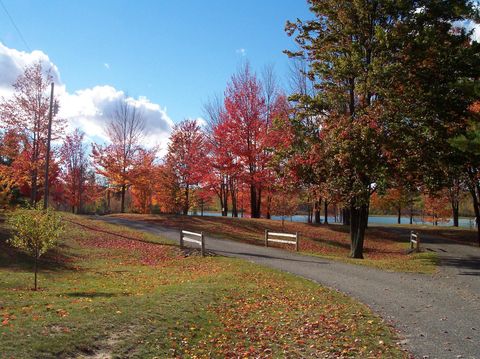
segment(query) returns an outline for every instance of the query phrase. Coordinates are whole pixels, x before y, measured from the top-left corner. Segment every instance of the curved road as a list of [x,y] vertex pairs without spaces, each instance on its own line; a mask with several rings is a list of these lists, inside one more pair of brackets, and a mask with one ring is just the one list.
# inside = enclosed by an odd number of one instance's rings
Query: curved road
[[[437,274],[429,275],[387,272],[367,267],[342,263],[273,248],[269,248],[232,241],[206,237],[206,248],[221,255],[237,257],[295,274],[309,279],[347,294],[368,305],[377,313],[398,330],[403,338],[401,344],[417,358],[480,358],[480,248],[458,244],[452,241],[439,239],[432,236],[422,236],[423,247],[427,250],[437,252],[441,260],[440,269]],[[179,231],[152,223],[107,217],[101,217],[102,220],[161,235],[178,241]],[[400,229],[391,229],[396,231],[407,239],[409,231]]]

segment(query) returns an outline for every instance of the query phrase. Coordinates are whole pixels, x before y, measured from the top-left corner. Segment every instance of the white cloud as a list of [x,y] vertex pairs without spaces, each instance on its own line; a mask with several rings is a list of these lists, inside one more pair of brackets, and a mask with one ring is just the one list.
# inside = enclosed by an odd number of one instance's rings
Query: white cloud
[[246,49],[242,48],[238,48],[240,49],[236,49],[235,52],[240,55],[242,56],[246,56]]
[[480,42],[480,24],[476,23],[472,21],[458,21],[453,23],[453,26],[458,27],[462,27],[466,29],[468,31],[473,31],[472,35],[472,39],[478,42]]
[[173,123],[167,113],[166,109],[144,97],[135,98],[129,97],[123,92],[111,86],[106,85],[83,89],[70,93],[66,90],[66,86],[61,83],[59,72],[56,66],[52,63],[47,55],[41,51],[35,51],[28,53],[9,48],[0,43],[0,96],[8,97],[13,91],[12,85],[18,76],[22,74],[25,67],[34,63],[40,61],[45,69],[50,68],[56,84],[55,92],[59,99],[60,105],[59,116],[67,120],[67,131],[71,131],[76,128],[80,128],[86,135],[86,139],[90,141],[98,141],[107,142],[107,138],[104,129],[117,102],[123,99],[140,110],[146,122],[146,136],[143,144],[148,147],[160,146],[160,154],[164,154]]
[[61,83],[60,76],[58,69],[50,60],[48,56],[44,53],[42,51],[36,50],[30,53],[16,50],[7,47],[0,42],[0,95],[8,95],[14,82],[15,82],[18,76],[22,74],[25,67],[32,64],[39,62],[41,63],[44,69],[50,69],[54,81],[57,85]]
[[480,24],[472,24],[472,27],[471,27],[474,31],[472,35],[473,40],[480,42]]
[[201,128],[206,128],[208,124],[206,120],[205,119],[201,117],[198,117],[194,119]]
[[110,70],[110,64],[108,63],[104,63],[104,67],[108,70]]
[[161,153],[164,153],[173,122],[169,117],[165,109],[154,103],[145,97],[134,98],[126,96],[124,92],[116,89],[114,87],[105,85],[77,91],[72,94],[65,93],[61,98],[62,105],[59,115],[69,120],[69,125],[70,129],[81,128],[89,138],[98,138],[104,141],[108,141],[106,134],[104,129],[110,118],[118,101],[126,101],[131,105],[139,109],[145,121],[145,129],[146,135],[144,141],[144,145],[148,147],[159,146]]

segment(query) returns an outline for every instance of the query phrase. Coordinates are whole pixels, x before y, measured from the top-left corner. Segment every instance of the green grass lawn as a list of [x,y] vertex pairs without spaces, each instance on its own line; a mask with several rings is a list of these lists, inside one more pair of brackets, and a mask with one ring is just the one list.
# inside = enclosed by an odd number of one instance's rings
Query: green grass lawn
[[343,295],[297,277],[231,258],[215,257],[202,258],[194,253],[187,257],[175,246],[161,238],[117,226],[68,215],[67,219],[81,224],[67,223],[67,231],[58,248],[42,258],[39,279],[40,291],[31,291],[33,278],[31,261],[5,244],[8,234],[4,224],[0,222],[0,358],[117,357],[199,358],[224,357],[308,357],[407,358],[407,354],[397,346],[395,333],[366,307]]

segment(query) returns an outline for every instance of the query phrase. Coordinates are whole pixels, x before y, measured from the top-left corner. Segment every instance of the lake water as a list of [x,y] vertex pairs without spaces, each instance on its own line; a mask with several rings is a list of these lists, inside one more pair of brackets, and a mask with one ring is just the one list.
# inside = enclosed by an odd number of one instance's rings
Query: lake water
[[[373,215],[369,217],[369,224],[397,224],[397,216],[377,216]],[[459,218],[459,226],[466,228],[474,228],[475,223],[474,218]],[[285,221],[301,222],[306,223],[309,221],[307,215],[295,215],[285,217]],[[417,217],[413,217],[413,224],[423,224],[427,225],[431,223],[421,221],[421,218]],[[221,212],[215,212],[205,211],[203,216],[221,216]],[[453,226],[453,220],[449,220],[448,222],[439,222],[439,226]],[[401,224],[409,224],[409,217],[401,217]],[[272,216],[272,220],[282,220],[282,216]],[[330,223],[334,223],[334,217],[329,217],[328,219]],[[198,211],[197,213],[190,213],[190,215],[201,215]],[[321,218],[323,224],[323,215]],[[228,216],[231,216],[230,212]]]

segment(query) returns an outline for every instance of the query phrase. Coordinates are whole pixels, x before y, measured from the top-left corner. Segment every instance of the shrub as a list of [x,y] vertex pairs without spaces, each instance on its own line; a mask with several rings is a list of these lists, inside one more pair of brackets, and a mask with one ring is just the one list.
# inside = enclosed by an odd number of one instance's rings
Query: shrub
[[52,209],[43,210],[39,205],[35,208],[25,209],[18,209],[11,214],[7,221],[14,233],[13,237],[8,241],[11,245],[23,251],[34,258],[34,289],[37,290],[37,283],[38,261],[39,257],[55,246],[60,235],[62,234],[64,227],[62,223],[62,217]]

